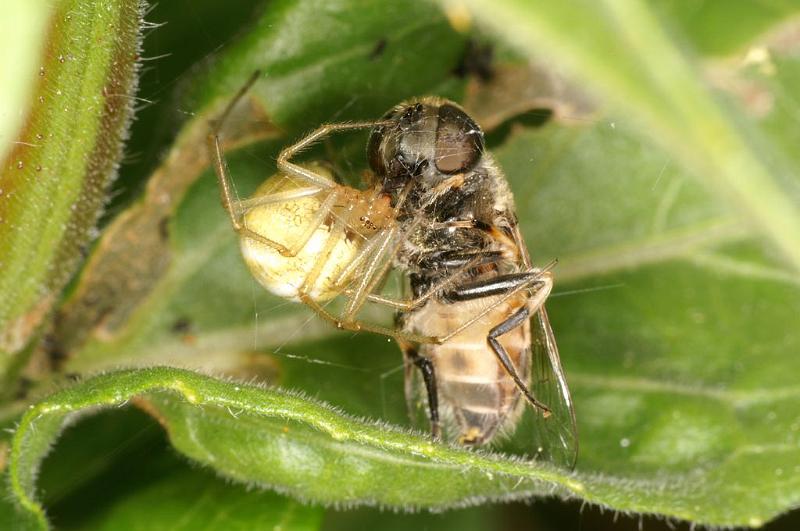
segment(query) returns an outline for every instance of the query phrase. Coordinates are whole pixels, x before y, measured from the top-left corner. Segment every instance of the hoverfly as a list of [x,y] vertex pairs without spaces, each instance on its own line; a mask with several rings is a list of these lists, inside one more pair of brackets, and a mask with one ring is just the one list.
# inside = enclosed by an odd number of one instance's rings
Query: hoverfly
[[[219,179],[222,202],[239,237],[244,259],[256,279],[267,289],[284,298],[301,302],[341,329],[370,331],[395,338],[403,353],[406,372],[406,397],[411,411],[418,392],[424,397],[433,437],[440,438],[443,425],[448,436],[467,446],[487,445],[499,433],[513,431],[527,402],[536,414],[534,448],[538,454],[572,468],[577,454],[577,429],[572,402],[544,305],[554,283],[551,271],[533,267],[518,226],[511,191],[501,170],[485,148],[482,131],[458,104],[430,96],[400,103],[378,121],[330,124],[322,126],[278,155],[278,173],[265,181],[248,200],[235,199],[219,138],[228,114],[258,76],[258,72],[232,100],[209,134],[209,151]],[[362,190],[340,184],[320,164],[298,164],[291,160],[299,152],[333,132],[371,128],[367,154],[373,183]],[[358,313],[368,302],[396,309],[396,327],[383,326],[358,320]],[[383,281],[392,269],[404,277],[404,295],[396,298],[382,294]],[[323,303],[342,296],[345,305],[339,315],[328,311]],[[414,368],[423,377],[416,383]]]

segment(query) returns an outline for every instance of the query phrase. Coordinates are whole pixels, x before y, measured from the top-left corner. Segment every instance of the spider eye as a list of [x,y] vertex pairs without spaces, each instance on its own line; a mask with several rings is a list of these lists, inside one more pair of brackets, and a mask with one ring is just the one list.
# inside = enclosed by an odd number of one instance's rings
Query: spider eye
[[464,112],[455,106],[444,104],[438,110],[438,124],[436,134],[435,155],[436,167],[440,172],[449,174],[463,172],[472,168],[481,158],[484,147],[483,134],[478,125]]

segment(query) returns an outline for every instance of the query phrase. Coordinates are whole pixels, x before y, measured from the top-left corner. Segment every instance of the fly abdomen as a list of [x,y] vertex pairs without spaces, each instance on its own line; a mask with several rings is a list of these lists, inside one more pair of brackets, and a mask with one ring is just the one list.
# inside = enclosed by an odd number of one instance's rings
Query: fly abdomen
[[[509,310],[507,303],[499,305],[472,326],[440,345],[424,345],[419,353],[433,361],[444,417],[453,421],[458,431],[458,439],[465,444],[480,444],[492,438],[496,432],[515,419],[520,404],[520,395],[512,379],[498,362],[487,341],[488,332],[504,319]],[[440,301],[433,301],[413,314],[406,325],[419,332],[442,336],[457,329],[467,315],[476,313],[487,301],[475,302],[444,303]],[[527,325],[499,339],[521,374],[529,374],[529,329]]]

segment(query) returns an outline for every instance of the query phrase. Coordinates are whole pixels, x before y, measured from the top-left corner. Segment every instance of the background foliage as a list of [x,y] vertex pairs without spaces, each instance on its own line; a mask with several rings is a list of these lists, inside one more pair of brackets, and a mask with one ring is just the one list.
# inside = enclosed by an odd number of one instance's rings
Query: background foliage
[[[792,2],[574,2],[563,8],[532,9],[529,2],[408,2],[324,1],[186,1],[163,2],[146,14],[145,34],[139,108],[101,233],[77,279],[58,297],[49,298],[42,326],[32,327],[25,348],[3,351],[4,384],[0,423],[17,431],[0,436],[0,466],[7,470],[9,492],[0,503],[0,524],[46,525],[43,511],[58,528],[227,527],[343,528],[424,525],[457,529],[504,528],[527,524],[557,528],[577,522],[580,504],[489,505],[437,515],[398,516],[367,509],[341,512],[296,500],[404,508],[445,507],[550,494],[570,496],[619,511],[659,515],[713,525],[759,526],[800,503],[799,266],[800,200],[798,137],[800,54],[796,8]],[[308,311],[265,294],[245,271],[205,159],[206,122],[257,67],[266,72],[227,134],[231,170],[242,197],[273,171],[277,150],[321,122],[373,118],[407,96],[437,93],[463,102],[486,128],[488,143],[509,177],[526,239],[538,264],[558,256],[557,290],[548,306],[576,403],[582,448],[575,474],[510,458],[430,445],[426,438],[374,423],[375,419],[405,428],[399,352],[382,338],[338,332],[311,318]],[[320,146],[307,157],[324,158],[355,179],[363,168],[364,136],[350,135]],[[513,455],[526,450],[525,425],[497,451]],[[196,372],[276,384],[292,393],[208,378]],[[135,369],[72,382],[111,368],[168,365],[192,369]],[[609,525],[609,519],[589,510],[585,525]],[[77,423],[76,419],[99,407],[113,409]],[[273,486],[291,498],[241,485]],[[69,425],[49,457],[45,457],[64,425]],[[772,525],[792,527],[791,516]],[[6,180],[14,161],[3,163]]]

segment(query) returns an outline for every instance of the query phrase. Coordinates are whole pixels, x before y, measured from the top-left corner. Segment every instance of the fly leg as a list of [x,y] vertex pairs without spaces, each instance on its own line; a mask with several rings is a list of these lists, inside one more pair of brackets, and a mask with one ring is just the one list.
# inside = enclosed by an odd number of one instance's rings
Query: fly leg
[[413,383],[410,372],[412,363],[420,371],[426,389],[429,414],[430,427],[432,439],[437,440],[441,438],[441,431],[438,401],[438,393],[434,366],[432,362],[429,358],[419,355],[416,348],[405,342],[398,341],[404,356],[404,361],[406,368],[405,394],[410,417],[413,419]]
[[530,391],[515,368],[513,363],[503,345],[499,342],[498,337],[502,336],[527,322],[530,316],[527,306],[523,306],[504,321],[495,327],[491,329],[487,337],[487,342],[494,353],[498,361],[513,380],[517,388],[531,405],[542,413],[543,417],[547,418],[551,413],[550,409],[535,398]]
[[453,331],[441,338],[442,343],[448,341],[471,326],[493,310],[496,305],[504,302],[523,290],[529,290],[533,292],[528,304],[533,310],[533,314],[541,306],[550,294],[553,284],[552,274],[548,271],[535,269],[527,272],[502,275],[490,279],[462,285],[450,292],[447,297],[453,300],[463,301],[483,298],[488,296],[501,295],[500,299],[493,305],[487,307],[477,314],[468,319]]
[[399,300],[375,294],[371,294],[367,295],[367,300],[376,303],[391,307],[401,311],[408,312],[421,306],[430,298],[441,291],[457,283],[463,273],[477,266],[493,263],[503,257],[498,253],[494,251],[485,251],[477,253],[469,253],[461,255],[457,255],[449,259],[449,263],[459,267],[455,272],[432,286],[426,291],[420,295],[412,299],[405,299]]
[[[372,302],[392,307],[401,311],[410,311],[424,304],[429,298],[451,286],[457,285],[463,274],[474,267],[491,264],[507,258],[508,249],[521,249],[526,272],[506,275],[485,281],[495,292],[504,293],[515,289],[520,283],[525,284],[528,280],[537,276],[545,276],[550,273],[532,268],[523,242],[515,240],[520,236],[517,227],[513,238],[509,238],[504,230],[474,219],[455,220],[436,223],[431,226],[431,230],[456,229],[477,229],[490,233],[494,240],[505,242],[505,250],[480,250],[476,252],[458,253],[444,253],[431,255],[431,264],[420,263],[426,267],[445,267],[454,270],[452,274],[430,288],[424,293],[413,299],[398,300],[373,293],[368,294],[366,299]],[[473,294],[463,294],[464,300],[490,295],[491,293],[478,291]],[[456,295],[467,286],[451,291]]]
[[[483,298],[489,296],[504,295],[500,302],[507,299],[523,289],[530,289],[535,292],[523,307],[516,311],[503,322],[491,329],[487,337],[487,342],[501,365],[513,380],[516,386],[530,404],[546,417],[550,415],[551,410],[534,397],[514,366],[507,352],[497,338],[526,323],[532,314],[539,310],[552,289],[552,277],[550,273],[536,270],[527,272],[502,275],[488,280],[461,285],[448,294],[449,299],[463,301]],[[453,337],[476,322],[493,308],[489,308],[468,320],[455,331],[445,337],[445,341]]]

